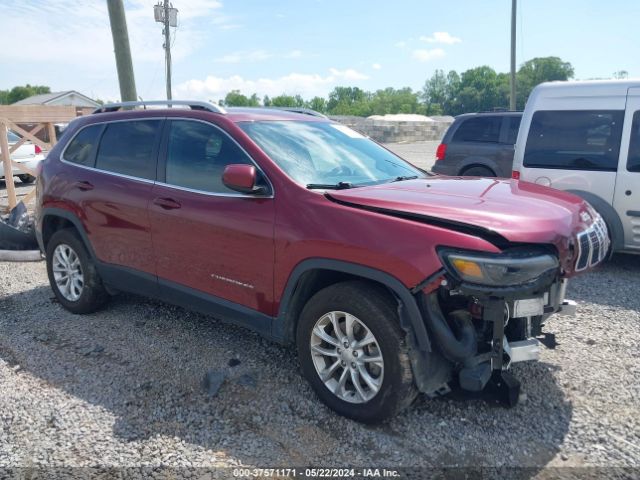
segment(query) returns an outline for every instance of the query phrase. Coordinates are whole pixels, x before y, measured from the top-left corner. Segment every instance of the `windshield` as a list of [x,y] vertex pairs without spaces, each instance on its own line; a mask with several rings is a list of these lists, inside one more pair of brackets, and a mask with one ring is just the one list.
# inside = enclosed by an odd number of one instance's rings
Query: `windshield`
[[8,143],[15,143],[19,141],[20,139],[20,137],[15,133],[11,131],[7,131]]
[[238,124],[266,154],[295,181],[306,186],[321,185],[331,186],[339,184],[352,186],[367,185],[411,177],[425,177],[424,173],[374,142],[344,125],[321,122],[279,121],[257,121]]

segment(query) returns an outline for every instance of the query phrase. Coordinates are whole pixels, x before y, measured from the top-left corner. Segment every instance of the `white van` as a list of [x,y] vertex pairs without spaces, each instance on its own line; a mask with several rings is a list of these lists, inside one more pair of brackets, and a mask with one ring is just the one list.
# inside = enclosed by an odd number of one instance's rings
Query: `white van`
[[532,92],[525,107],[515,148],[512,177],[572,192],[587,200],[605,220],[609,229],[613,250],[640,254],[640,81],[617,81],[551,82],[539,85]]

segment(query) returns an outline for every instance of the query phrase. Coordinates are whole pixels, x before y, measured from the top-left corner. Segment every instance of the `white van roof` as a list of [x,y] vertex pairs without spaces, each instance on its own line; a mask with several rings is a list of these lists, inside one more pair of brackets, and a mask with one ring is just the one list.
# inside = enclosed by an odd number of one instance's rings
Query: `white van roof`
[[627,79],[623,80],[599,80],[577,81],[556,81],[543,83],[537,86],[530,96],[553,97],[592,96],[626,96],[629,88],[634,87],[640,87],[640,79]]

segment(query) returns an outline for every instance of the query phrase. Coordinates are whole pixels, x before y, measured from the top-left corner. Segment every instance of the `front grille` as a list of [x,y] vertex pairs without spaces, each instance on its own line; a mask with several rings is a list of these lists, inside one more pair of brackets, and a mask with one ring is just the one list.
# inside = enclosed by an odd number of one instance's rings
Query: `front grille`
[[601,216],[597,215],[594,222],[591,227],[579,233],[577,237],[578,253],[575,270],[578,271],[583,270],[589,266],[593,266],[603,260],[609,248],[609,239],[606,225]]

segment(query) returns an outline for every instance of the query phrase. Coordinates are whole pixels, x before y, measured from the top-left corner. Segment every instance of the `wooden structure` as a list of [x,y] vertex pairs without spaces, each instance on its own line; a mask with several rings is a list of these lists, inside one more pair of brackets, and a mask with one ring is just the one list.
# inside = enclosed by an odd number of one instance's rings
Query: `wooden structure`
[[[26,174],[37,176],[36,172],[17,162],[11,161],[11,154],[27,141],[41,147],[45,153],[53,148],[57,140],[54,124],[67,123],[81,115],[90,113],[94,109],[79,108],[72,106],[13,105],[8,106],[0,106],[0,161],[2,165],[8,197],[8,210],[13,209],[17,203],[15,188],[13,181],[13,166]],[[9,147],[7,133],[9,129],[21,136],[21,140]],[[45,142],[35,135],[43,129],[47,129],[49,142]],[[22,200],[27,201],[35,195],[35,188]],[[33,125],[29,130],[22,128],[26,124]]]

